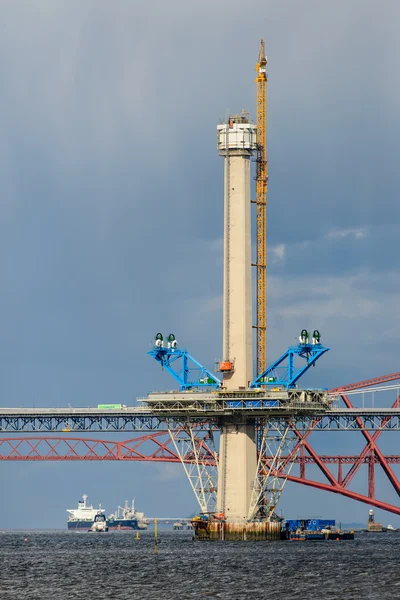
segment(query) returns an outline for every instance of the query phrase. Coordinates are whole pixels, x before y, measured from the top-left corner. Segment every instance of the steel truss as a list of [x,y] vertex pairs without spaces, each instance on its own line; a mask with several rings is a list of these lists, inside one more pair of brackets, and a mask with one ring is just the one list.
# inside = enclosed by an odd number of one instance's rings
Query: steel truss
[[[171,447],[171,440],[168,433],[163,431],[141,436],[136,436],[130,440],[118,441],[66,436],[60,437],[45,435],[0,437],[0,461],[127,461],[181,463],[181,458]],[[343,466],[348,465],[368,465],[372,461],[376,464],[380,464],[379,458],[369,455],[319,455],[319,460],[324,464],[337,465],[338,469],[337,481],[344,481]],[[300,446],[299,454],[293,460],[294,464],[300,465],[300,470],[304,479],[306,465],[313,465],[317,464],[313,456],[305,454],[304,446]],[[400,464],[400,455],[385,455],[385,459],[388,464]],[[203,460],[212,465],[215,458],[211,451],[208,456],[203,453]],[[266,455],[264,460],[268,461],[274,458],[270,455]],[[290,455],[284,455],[281,460],[287,460]],[[187,454],[184,462],[191,460]]]
[[[210,467],[215,467],[217,458],[212,445],[207,440],[207,435],[214,427],[214,435],[218,428],[218,417],[190,418],[181,416],[169,417],[146,414],[124,415],[73,415],[73,410],[56,414],[48,409],[47,414],[30,411],[0,409],[0,432],[25,433],[20,437],[0,437],[0,460],[22,461],[65,460],[118,460],[158,462],[182,462],[187,465],[196,462],[193,446],[197,449],[197,471],[202,460]],[[400,372],[334,389],[328,391],[341,399],[345,405],[344,409],[337,408],[327,414],[316,415],[311,419],[295,414],[290,420],[290,427],[297,440],[290,452],[283,447],[277,452],[263,455],[264,473],[270,471],[271,476],[339,494],[400,515],[400,508],[376,498],[375,481],[375,467],[380,466],[396,492],[400,495],[400,483],[391,466],[400,463],[400,455],[383,455],[377,444],[383,431],[399,431],[400,398],[396,399],[391,409],[366,410],[353,407],[348,397],[350,393],[400,379]],[[311,446],[308,439],[313,431],[360,431],[367,443],[358,456],[333,456],[319,455]],[[362,464],[368,467],[368,495],[363,495],[348,488]],[[192,447],[178,453],[167,430],[193,432]],[[146,435],[125,441],[99,440],[97,436],[101,431],[136,432],[147,431]],[[317,466],[326,479],[326,483],[306,478],[306,467],[309,463]],[[87,439],[65,435],[66,432],[91,431],[97,438]],[[279,428],[288,418],[270,417],[269,429]],[[299,465],[299,477],[288,472],[288,463]],[[44,432],[63,432],[63,437],[43,436]],[[329,463],[338,465],[336,477],[328,468]],[[345,474],[346,465],[351,465]]]
[[[288,480],[345,496],[400,515],[400,506],[377,500],[375,494],[375,465],[379,463],[396,493],[400,496],[400,482],[389,464],[400,464],[399,456],[386,457],[376,444],[383,431],[391,427],[390,418],[386,417],[381,421],[380,426],[372,435],[366,426],[367,421],[359,415],[354,416],[353,428],[359,430],[366,440],[366,444],[358,457],[353,461],[347,457],[330,457],[330,461],[324,460],[315,451],[307,440],[312,431],[318,429],[318,417],[311,425],[310,429],[304,433],[300,432],[296,426],[292,424],[293,431],[298,438],[298,442],[287,460],[297,460],[297,454],[300,450],[300,476],[296,477],[292,475],[287,476]],[[379,390],[372,387],[382,383],[399,380],[400,372],[380,378],[372,379],[330,390],[328,393],[334,394],[343,401],[347,409],[355,411],[360,410],[353,406],[345,392],[353,393],[359,390],[362,394],[369,388]],[[348,487],[361,465],[368,463],[368,495],[363,495],[348,489]],[[305,450],[309,457],[318,467],[327,480],[325,483],[306,479],[306,459]],[[338,473],[336,478],[326,466],[327,462],[338,462]],[[397,410],[400,405],[400,396],[398,396],[392,406],[391,410]],[[347,474],[343,477],[343,465],[353,463]],[[269,457],[265,459],[267,467],[273,463]],[[275,473],[279,477],[279,468]]]
[[[292,425],[293,430],[298,440],[291,453],[282,460],[282,464],[294,462],[300,464],[300,473],[298,477],[273,468],[272,473],[278,477],[283,477],[290,481],[323,490],[339,494],[352,499],[357,500],[388,511],[400,515],[400,507],[377,499],[375,495],[375,464],[379,463],[395,490],[399,495],[400,483],[389,464],[400,464],[400,456],[395,455],[387,457],[380,453],[376,455],[372,454],[369,440],[360,455],[355,457],[331,456],[325,457],[319,456],[307,439],[315,428],[311,426],[308,432],[301,433]],[[368,464],[368,496],[348,489],[349,484],[362,464]],[[317,465],[320,471],[325,477],[327,481],[323,482],[307,479],[305,466],[308,462]],[[326,464],[338,463],[338,473],[336,478]],[[271,457],[265,456],[266,468],[273,467]],[[374,444],[382,433],[383,429],[371,436]],[[352,465],[347,474],[343,476],[343,467],[346,463]],[[370,434],[362,429],[362,433]]]
[[[180,414],[178,410],[176,416],[154,415],[149,413],[138,414],[101,414],[97,415],[91,414],[78,415],[72,410],[63,414],[48,414],[42,413],[26,414],[16,409],[12,415],[9,410],[6,415],[0,408],[0,434],[10,432],[20,433],[103,432],[121,432],[173,430],[188,427],[204,428],[208,429],[208,423],[218,426],[221,410],[218,415],[213,411],[202,411],[202,416],[197,416]],[[320,415],[316,414],[313,429],[317,431],[346,431],[359,430],[377,432],[384,430],[400,431],[400,409],[398,405],[390,409],[335,409],[327,411]],[[282,416],[273,415],[273,408],[269,420],[271,427],[279,427],[283,418],[290,418],[298,431],[307,431],[309,424],[309,417],[301,414],[290,414],[290,411],[284,411]],[[256,418],[269,413],[268,409],[261,413],[258,409],[248,408],[232,409],[223,411],[223,416],[228,417],[241,416],[245,415],[249,418]]]
[[[282,420],[278,425],[274,425],[267,419],[261,422],[258,432],[260,441],[258,449],[258,460],[256,477],[254,481],[248,516],[248,521],[261,517],[270,520],[274,517],[274,512],[294,463],[295,457],[293,450],[297,440],[289,421]],[[290,452],[291,459],[284,455],[283,452]]]
[[[276,360],[255,379],[250,385],[251,388],[258,388],[261,386],[282,386],[287,389],[291,389],[295,388],[298,381],[312,366],[315,366],[317,360],[323,356],[330,349],[323,346],[314,339],[314,343],[303,342],[295,346],[291,347],[280,357]],[[301,367],[295,366],[295,362],[296,356],[305,360]]]
[[[175,449],[167,430],[135,437],[129,440],[119,441],[65,436],[61,437],[34,435],[29,437],[25,436],[0,437],[0,461],[29,461],[33,462],[50,461],[124,461],[161,462],[193,464],[194,459],[189,450],[180,456]],[[362,465],[367,465],[369,483],[371,479],[371,468],[375,476],[375,466],[382,466],[379,458],[367,451],[367,445],[359,455],[347,456],[335,455],[318,455],[312,448],[304,435],[300,438],[295,434],[299,442],[298,447],[293,448],[293,452],[280,456],[280,465],[285,468],[291,461],[299,467],[299,475],[294,475],[283,469],[279,474],[286,481],[290,481],[342,495],[400,515],[399,508],[376,498],[374,485],[368,484],[368,495],[362,495],[349,489],[352,479]],[[214,453],[214,442],[209,442],[204,431],[193,430],[195,437],[200,439],[196,444],[201,444],[201,458],[209,470],[216,467],[216,457]],[[317,465],[327,481],[323,483],[307,478],[306,465]],[[400,455],[386,455],[382,457],[388,465],[400,465]],[[274,455],[264,455],[265,469],[274,461]],[[337,465],[337,475],[333,474],[326,465]],[[351,467],[346,473],[347,466]],[[210,479],[207,474],[206,480]]]
[[[164,431],[135,437],[129,440],[117,441],[72,437],[55,437],[36,435],[28,437],[24,436],[0,437],[0,461],[33,461],[130,461],[161,462],[194,464],[194,458],[189,449],[179,454],[174,448],[168,431]],[[400,515],[400,508],[380,500],[376,499],[374,486],[369,485],[368,495],[359,494],[349,489],[349,484],[361,465],[367,465],[369,481],[371,477],[371,468],[375,469],[375,465],[381,465],[379,458],[370,454],[365,449],[359,455],[347,456],[318,455],[307,441],[305,435],[301,435],[296,446],[290,454],[282,455],[278,464],[275,455],[264,455],[265,470],[272,464],[274,468],[273,476],[281,476],[284,482],[290,481],[339,494]],[[201,444],[201,457],[209,470],[216,467],[216,457],[203,432],[195,431],[195,438],[205,439],[204,443],[194,441],[197,445]],[[306,473],[306,465],[317,465],[328,481],[324,483],[307,478]],[[400,464],[400,455],[387,455],[382,457],[388,465]],[[299,465],[299,476],[291,475],[286,468],[293,463]],[[337,464],[336,478],[326,465]],[[352,465],[345,475],[345,465]],[[205,478],[208,482],[212,477],[206,475]],[[211,451],[207,455],[207,447]],[[399,485],[398,479],[393,480]]]
[[214,433],[211,427],[208,431],[203,431],[199,432],[189,427],[178,430],[168,430],[174,449],[180,460],[200,508],[201,512],[206,513],[210,513],[215,512],[217,497],[218,475],[218,455],[214,443]]
[[179,384],[181,391],[193,388],[220,388],[221,382],[217,377],[190,355],[186,349],[180,349],[176,347],[169,348],[159,347],[155,346],[148,354],[161,364],[162,368],[168,371]]

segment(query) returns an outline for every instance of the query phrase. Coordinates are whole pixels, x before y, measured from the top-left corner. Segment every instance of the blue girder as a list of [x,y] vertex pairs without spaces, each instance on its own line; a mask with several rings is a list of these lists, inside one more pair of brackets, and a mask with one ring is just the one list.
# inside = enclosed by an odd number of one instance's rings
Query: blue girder
[[[155,347],[147,353],[160,363],[162,367],[166,369],[175,379],[179,384],[181,391],[188,390],[194,388],[217,388],[221,387],[221,381],[206,368],[195,359],[184,349],[173,348]],[[178,362],[180,358],[182,362]]]
[[[296,346],[291,347],[250,384],[250,388],[257,388],[263,386],[282,386],[288,389],[295,388],[297,382],[311,366],[315,365],[316,361],[330,349],[319,343],[309,344],[311,343],[301,343]],[[306,360],[306,364],[299,368],[296,368],[295,361],[296,356]]]

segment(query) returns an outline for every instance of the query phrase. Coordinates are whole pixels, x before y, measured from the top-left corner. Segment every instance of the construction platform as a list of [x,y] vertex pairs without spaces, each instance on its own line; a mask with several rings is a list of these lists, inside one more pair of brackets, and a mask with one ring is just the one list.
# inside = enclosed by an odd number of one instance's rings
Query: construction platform
[[258,389],[218,390],[210,392],[196,392],[192,390],[184,391],[153,392],[144,398],[138,398],[138,400],[153,411],[158,413],[163,412],[167,414],[184,414],[196,412],[205,412],[211,415],[217,415],[222,413],[242,411],[251,412],[256,416],[275,415],[284,416],[295,413],[300,414],[313,414],[330,410],[333,401],[324,390],[313,390],[281,389],[275,390],[256,388]]

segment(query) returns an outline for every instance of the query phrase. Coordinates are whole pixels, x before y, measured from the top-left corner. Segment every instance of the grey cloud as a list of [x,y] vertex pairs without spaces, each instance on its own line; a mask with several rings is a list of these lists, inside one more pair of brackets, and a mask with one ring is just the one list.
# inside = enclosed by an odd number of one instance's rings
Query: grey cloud
[[[96,404],[98,400],[132,399],[150,389],[168,387],[172,383],[145,354],[156,330],[174,330],[184,345],[209,366],[221,351],[221,249],[216,242],[222,235],[222,160],[217,156],[215,126],[228,110],[255,109],[254,69],[260,36],[265,36],[269,61],[268,144],[270,175],[268,215],[269,244],[286,246],[285,259],[271,266],[269,309],[271,358],[294,338],[305,319],[319,321],[333,354],[315,373],[320,385],[352,380],[397,369],[395,356],[398,313],[394,238],[399,218],[397,194],[399,46],[396,26],[400,8],[391,2],[378,12],[376,1],[331,4],[318,1],[247,2],[214,3],[153,2],[57,1],[18,2],[3,0],[0,30],[0,199],[0,232],[2,404]],[[87,481],[87,465],[66,465],[57,490],[47,488],[48,473],[25,463],[18,468],[24,483],[15,483],[12,465],[3,466],[3,485],[20,499],[27,486],[33,493],[34,526],[64,525],[64,508],[73,506]],[[161,490],[138,464],[126,476],[125,465],[104,467],[114,486],[102,500],[113,506],[127,495],[126,480],[143,485],[150,512],[156,513]],[[372,234],[363,240],[325,241],[316,260],[315,244],[330,230],[366,227]],[[343,340],[350,320],[346,313],[362,296],[376,312],[354,316],[355,340],[343,350]],[[1,497],[0,514],[7,514],[7,525],[18,525],[22,499],[12,507]],[[40,513],[42,485],[60,509],[51,513],[49,524]],[[371,321],[374,335],[390,330],[384,350],[380,355],[366,333]],[[188,484],[178,481],[182,508],[194,505]],[[162,487],[165,512],[172,511],[177,495]],[[92,480],[90,493],[100,497],[102,487]],[[376,288],[361,273],[373,271]],[[301,292],[311,283],[310,299]]]

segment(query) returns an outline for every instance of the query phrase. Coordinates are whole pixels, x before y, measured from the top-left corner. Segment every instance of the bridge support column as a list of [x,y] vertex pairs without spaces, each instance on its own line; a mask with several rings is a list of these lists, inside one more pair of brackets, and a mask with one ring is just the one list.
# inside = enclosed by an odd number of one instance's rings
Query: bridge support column
[[221,428],[217,502],[217,512],[223,512],[228,522],[245,522],[248,516],[254,483],[257,476],[257,453],[254,421],[245,421],[241,423],[223,423]]

